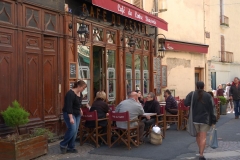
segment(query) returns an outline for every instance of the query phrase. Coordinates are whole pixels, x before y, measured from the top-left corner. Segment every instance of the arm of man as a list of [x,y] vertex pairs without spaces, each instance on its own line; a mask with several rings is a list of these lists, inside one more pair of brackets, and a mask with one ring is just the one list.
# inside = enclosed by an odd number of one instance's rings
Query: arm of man
[[184,101],[184,105],[186,106],[190,106],[191,105],[191,101],[193,93],[194,92],[190,92],[186,97]]
[[139,115],[143,115],[145,113],[143,107],[139,104],[137,104],[139,109]]
[[231,86],[229,90],[229,98],[232,99],[233,93],[233,87]]
[[157,113],[157,115],[160,115],[160,105],[158,101],[157,100],[154,104],[155,108],[155,113]]
[[74,120],[72,115],[73,113],[73,107],[72,109],[73,104],[73,100],[75,95],[70,93],[71,92],[68,92],[65,98],[66,110],[68,114],[70,121],[71,124],[74,124]]

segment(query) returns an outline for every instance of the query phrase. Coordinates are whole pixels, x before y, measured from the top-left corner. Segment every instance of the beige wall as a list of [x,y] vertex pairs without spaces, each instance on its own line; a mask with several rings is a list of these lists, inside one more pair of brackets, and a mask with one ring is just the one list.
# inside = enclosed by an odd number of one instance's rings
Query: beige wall
[[[224,12],[223,14],[229,18],[229,27],[220,27],[220,9],[219,0],[212,0],[208,2],[208,5],[205,5],[206,13],[206,17],[208,21],[206,24],[206,30],[210,32],[211,36],[210,39],[207,40],[210,45],[208,57],[209,63],[210,68],[208,68],[208,72],[216,72],[217,76],[216,82],[217,84],[222,83],[226,83],[232,80],[236,76],[240,76],[239,72],[240,66],[240,56],[239,52],[240,44],[240,17],[239,19],[240,11],[240,7],[239,0],[224,0]],[[219,52],[221,49],[221,41],[220,36],[224,34],[225,40],[225,51],[233,52],[234,56],[234,63],[225,63],[219,62]]]

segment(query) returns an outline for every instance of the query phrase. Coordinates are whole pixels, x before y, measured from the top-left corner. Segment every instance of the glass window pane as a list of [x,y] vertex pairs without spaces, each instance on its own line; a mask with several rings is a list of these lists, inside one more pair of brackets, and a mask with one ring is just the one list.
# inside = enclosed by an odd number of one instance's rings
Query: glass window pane
[[143,59],[143,70],[148,70],[149,69],[148,65],[149,67],[148,60],[148,56],[144,56]]
[[139,55],[135,55],[135,90],[141,90],[141,56]]
[[0,16],[0,21],[10,22],[11,16],[11,4],[9,3],[4,2],[0,2],[0,13],[1,11]]
[[107,31],[107,43],[114,44],[115,44],[115,40],[116,36],[115,32]]
[[115,55],[116,55],[114,50],[107,50],[107,67],[110,68],[115,68]]
[[93,29],[93,40],[96,41],[103,41],[103,29],[95,27]]
[[115,79],[115,69],[113,68],[108,68],[108,77],[111,77],[111,79],[109,78],[107,82],[108,84],[107,83],[108,87],[108,101],[114,101],[115,99],[116,88],[115,84],[116,80]]
[[144,70],[143,73],[143,79],[144,77],[143,82],[143,95],[146,96],[149,92],[149,72],[146,70]]
[[82,79],[83,80],[87,83],[87,87],[82,93],[84,97],[83,100],[83,104],[85,104],[89,102],[90,98],[90,67],[90,51],[88,46],[86,46],[78,45],[78,49],[77,47],[78,53],[78,69],[79,67],[78,79]]

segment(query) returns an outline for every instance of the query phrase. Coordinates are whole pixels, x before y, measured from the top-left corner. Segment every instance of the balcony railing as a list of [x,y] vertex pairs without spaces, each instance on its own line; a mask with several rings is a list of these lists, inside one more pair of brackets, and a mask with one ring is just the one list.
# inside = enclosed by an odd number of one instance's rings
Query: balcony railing
[[229,27],[229,18],[223,15],[221,16],[220,17],[220,25],[224,26]]
[[220,57],[219,55],[220,59],[220,62],[229,63],[233,63],[234,61],[234,59],[233,52],[223,51],[219,51]]

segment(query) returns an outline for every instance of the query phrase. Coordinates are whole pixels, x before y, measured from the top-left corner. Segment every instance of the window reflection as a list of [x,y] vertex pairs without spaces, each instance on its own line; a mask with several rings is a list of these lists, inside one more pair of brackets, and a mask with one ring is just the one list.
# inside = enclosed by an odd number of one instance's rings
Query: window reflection
[[141,90],[141,56],[139,55],[135,55],[135,90]]
[[147,95],[149,92],[149,73],[148,68],[149,70],[148,56],[144,56],[143,59],[143,95],[146,96],[147,96]]
[[115,67],[115,57],[116,55],[114,50],[107,50],[107,59],[106,57],[107,61],[107,84],[108,90],[107,88],[108,101],[110,101],[110,102],[115,100],[116,96],[116,84]]
[[79,67],[78,79],[81,79],[85,81],[87,85],[86,89],[82,92],[83,96],[83,104],[85,104],[89,102],[90,98],[90,51],[88,46],[86,46],[78,45],[77,52],[78,50],[78,69]]

